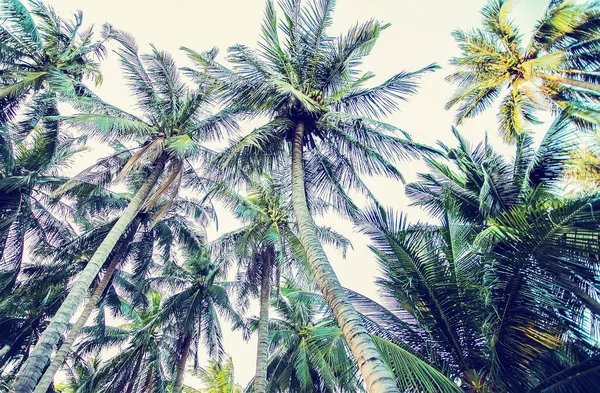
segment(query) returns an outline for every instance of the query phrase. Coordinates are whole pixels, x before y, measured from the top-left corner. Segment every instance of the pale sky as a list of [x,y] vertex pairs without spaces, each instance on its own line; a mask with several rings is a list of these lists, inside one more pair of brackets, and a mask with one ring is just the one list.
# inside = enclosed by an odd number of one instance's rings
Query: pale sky
[[[329,34],[338,35],[357,22],[372,18],[391,23],[391,27],[384,31],[361,69],[375,73],[379,82],[402,70],[415,70],[435,62],[444,68],[423,78],[421,90],[409,102],[400,104],[401,110],[387,119],[388,122],[409,132],[416,141],[432,144],[439,140],[451,145],[455,144],[450,130],[455,114],[443,109],[452,92],[452,86],[443,80],[451,71],[447,63],[449,58],[459,54],[450,32],[458,28],[467,29],[480,25],[480,11],[486,0],[339,0],[334,15],[335,22]],[[50,4],[65,18],[79,8],[84,12],[84,25],[94,23],[98,29],[105,21],[134,35],[142,53],[148,51],[150,43],[173,54],[180,66],[188,65],[187,58],[177,49],[183,45],[201,52],[216,46],[221,50],[219,59],[223,60],[227,47],[238,42],[255,47],[259,36],[264,7],[264,0],[232,0],[210,1],[173,0],[169,2],[154,0],[50,0]],[[354,233],[350,224],[328,219],[327,223],[351,239],[354,246],[344,261],[336,252],[329,252],[330,259],[342,284],[376,299],[376,289],[373,282],[378,272],[376,263],[367,247],[367,239]],[[237,381],[244,386],[254,375],[256,343],[255,338],[246,343],[238,333],[225,332],[225,349],[233,358]],[[104,83],[97,91],[103,99],[122,108],[132,110],[133,101],[128,94],[115,57],[112,53],[103,64]],[[413,208],[408,209],[403,186],[398,183],[379,179],[368,182],[383,203],[408,213],[412,221],[427,219],[422,212]],[[479,142],[487,131],[492,142],[500,150],[510,152],[496,136],[497,128],[494,110],[489,110],[475,119],[468,121],[458,129],[471,141]],[[515,21],[522,26],[522,33],[528,33],[534,21],[541,17],[548,0],[520,0],[513,11]],[[417,171],[425,169],[421,163],[409,162],[400,167],[408,182],[415,180]],[[220,230],[233,230],[236,224],[225,214],[220,219]],[[101,152],[91,153],[75,166],[82,168],[92,164]],[[540,137],[543,126],[536,130]],[[190,378],[187,383],[196,385]],[[213,229],[212,238],[217,235]]]

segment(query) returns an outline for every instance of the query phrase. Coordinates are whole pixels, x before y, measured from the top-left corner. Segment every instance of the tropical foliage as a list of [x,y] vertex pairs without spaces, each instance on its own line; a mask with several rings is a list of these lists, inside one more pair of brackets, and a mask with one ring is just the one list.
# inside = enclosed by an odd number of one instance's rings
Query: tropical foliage
[[[210,393],[423,392],[428,393],[595,392],[600,384],[600,220],[598,115],[600,91],[600,4],[551,0],[526,43],[511,15],[519,9],[515,0],[487,0],[482,27],[454,32],[461,55],[449,60],[454,69],[448,79],[458,85],[447,107],[458,109],[456,126],[500,101],[498,128],[514,153],[506,156],[486,138],[472,147],[459,128],[451,128],[456,142],[433,147],[420,143],[384,119],[419,89],[419,79],[439,68],[434,63],[414,72],[400,71],[375,86],[375,74],[359,69],[389,25],[375,20],[355,24],[338,37],[330,36],[335,0],[267,0],[258,46],[233,45],[222,62],[216,48],[205,52],[182,48],[190,63],[180,69],[170,54],[153,47],[143,55],[133,36],[108,24],[85,29],[81,11],[68,20],[38,0],[0,0],[0,390],[19,393]],[[352,246],[336,223],[341,221],[367,236],[379,269],[377,299],[341,286],[323,246],[338,250],[344,258]],[[404,181],[399,163],[420,158],[429,168],[404,187],[412,205],[428,214],[426,222],[412,222],[399,206],[383,207],[368,184],[380,177]],[[104,100],[87,85],[101,83],[104,57],[115,55],[127,84],[122,91],[136,106],[126,111]],[[254,375],[245,387],[234,380],[234,361],[226,354],[228,330],[246,340],[256,335],[256,363],[241,365]],[[553,118],[540,140],[530,133],[541,109]],[[79,167],[96,147],[105,157],[83,170]],[[231,215],[237,227],[219,232],[219,217]],[[366,261],[347,258],[348,269]],[[247,129],[248,120],[261,121],[257,128]]]

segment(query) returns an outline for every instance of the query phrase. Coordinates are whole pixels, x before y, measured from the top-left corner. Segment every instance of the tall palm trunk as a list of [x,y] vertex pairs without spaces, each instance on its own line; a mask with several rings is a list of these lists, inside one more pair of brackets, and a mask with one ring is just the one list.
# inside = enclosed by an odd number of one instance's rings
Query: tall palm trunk
[[182,387],[183,379],[185,373],[185,369],[189,352],[191,346],[192,338],[192,334],[188,333],[185,337],[183,343],[181,352],[181,356],[179,358],[176,369],[176,373],[175,380],[173,386],[172,393],[179,393]]
[[293,207],[299,228],[300,239],[316,282],[333,313],[356,360],[369,393],[400,393],[389,371],[382,360],[379,352],[364,326],[360,317],[348,299],[318,239],[315,225],[307,204],[305,186],[305,177],[303,161],[303,141],[305,130],[305,124],[301,120],[296,125],[292,146],[292,197]]
[[71,351],[71,347],[87,321],[111,279],[117,266],[122,259],[126,252],[128,245],[132,241],[140,223],[139,215],[129,228],[127,236],[122,241],[105,272],[101,281],[90,298],[83,311],[74,325],[69,332],[67,337],[53,358],[48,368],[35,388],[34,393],[45,393],[52,382],[55,374],[63,364],[66,357]]
[[273,247],[267,247],[263,256],[263,265],[261,281],[260,304],[260,312],[258,330],[257,357],[256,364],[256,371],[254,381],[254,393],[266,393],[267,379],[268,346],[269,346],[268,336],[269,330],[269,314],[270,292],[271,283],[270,281]]
[[595,83],[591,83],[575,79],[562,77],[562,76],[553,75],[542,73],[535,74],[545,80],[557,83],[564,85],[575,87],[591,91],[596,93],[600,95],[600,85]]
[[75,313],[82,302],[88,289],[121,236],[140,211],[161,174],[165,165],[165,160],[162,156],[157,161],[152,172],[144,184],[138,191],[126,209],[107,235],[77,279],[69,293],[49,325],[40,337],[38,342],[25,363],[18,373],[14,388],[15,393],[31,393],[49,361],[51,355],[63,332],[67,330],[68,322]]

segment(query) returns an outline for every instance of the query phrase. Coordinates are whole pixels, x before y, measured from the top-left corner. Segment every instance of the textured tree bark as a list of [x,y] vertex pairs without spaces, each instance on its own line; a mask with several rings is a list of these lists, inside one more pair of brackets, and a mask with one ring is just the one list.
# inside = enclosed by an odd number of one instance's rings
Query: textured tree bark
[[318,239],[315,225],[307,204],[305,186],[305,177],[303,159],[303,142],[305,130],[305,124],[300,120],[296,125],[292,146],[292,197],[293,207],[299,228],[300,239],[316,282],[333,313],[356,360],[369,393],[399,393],[399,390],[390,372],[385,365],[374,343],[365,328],[360,317],[348,299]]
[[189,333],[185,336],[182,348],[181,355],[178,361],[176,370],[176,374],[172,392],[175,393],[179,393],[182,387],[183,378],[185,373],[185,369],[189,352],[191,345],[192,339],[192,335],[193,334]]
[[40,337],[29,357],[17,375],[14,387],[15,393],[31,393],[49,361],[51,355],[63,332],[67,330],[68,322],[75,313],[78,307],[83,301],[86,292],[95,278],[116,244],[127,228],[140,211],[163,170],[165,165],[165,160],[161,157],[157,161],[152,172],[144,184],[138,191],[126,209],[107,235],[77,279],[69,293],[49,325]]
[[269,314],[271,281],[270,283],[271,268],[273,261],[273,251],[272,247],[267,247],[263,256],[263,265],[261,281],[260,304],[260,312],[258,330],[257,357],[256,364],[256,369],[254,381],[254,393],[266,393],[267,381],[267,373],[268,351],[269,343],[268,339],[269,329]]
[[122,259],[126,252],[128,245],[132,241],[141,221],[138,215],[132,223],[125,238],[121,243],[106,270],[100,283],[96,288],[89,300],[80,316],[69,332],[67,337],[53,358],[48,368],[36,386],[34,393],[45,393],[52,382],[55,374],[60,368],[71,351],[71,347],[87,321],[111,279],[117,266]]

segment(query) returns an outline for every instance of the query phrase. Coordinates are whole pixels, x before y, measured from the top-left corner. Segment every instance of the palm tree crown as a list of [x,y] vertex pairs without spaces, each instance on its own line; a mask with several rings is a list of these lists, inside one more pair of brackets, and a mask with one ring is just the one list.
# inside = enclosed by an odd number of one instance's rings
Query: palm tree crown
[[497,97],[504,95],[498,115],[500,134],[509,141],[527,128],[527,122],[537,122],[534,112],[536,108],[550,109],[554,112],[567,110],[578,125],[595,128],[600,121],[598,114],[598,101],[600,97],[600,88],[597,70],[600,65],[598,50],[600,11],[597,2],[583,4],[562,0],[551,0],[543,17],[537,23],[528,43],[523,42],[522,36],[510,18],[510,12],[515,2],[507,0],[489,0],[483,11],[483,27],[469,32],[458,30],[453,34],[462,52],[461,56],[452,59],[451,63],[459,69],[447,78],[458,85],[457,92],[447,105],[447,109],[458,106],[457,123],[475,116],[490,106]]

